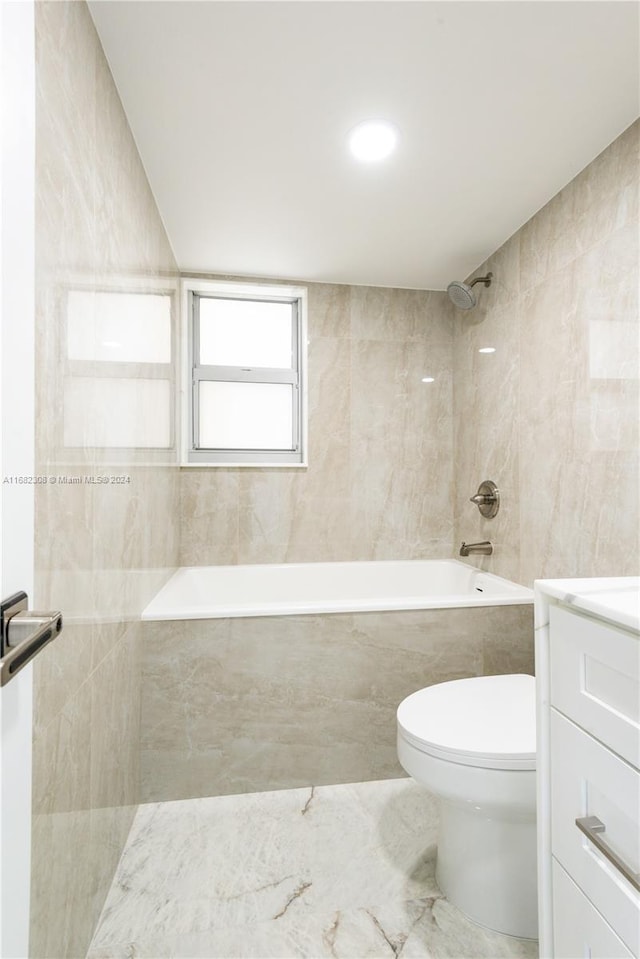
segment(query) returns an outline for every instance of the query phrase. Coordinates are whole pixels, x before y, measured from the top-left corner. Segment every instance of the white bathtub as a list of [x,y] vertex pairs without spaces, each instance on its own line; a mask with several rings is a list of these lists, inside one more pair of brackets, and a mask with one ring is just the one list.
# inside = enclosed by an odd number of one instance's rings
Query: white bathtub
[[425,561],[387,561],[191,567],[178,569],[143,611],[141,619],[154,621],[394,610],[402,610],[532,604],[532,590],[455,560],[429,560]]

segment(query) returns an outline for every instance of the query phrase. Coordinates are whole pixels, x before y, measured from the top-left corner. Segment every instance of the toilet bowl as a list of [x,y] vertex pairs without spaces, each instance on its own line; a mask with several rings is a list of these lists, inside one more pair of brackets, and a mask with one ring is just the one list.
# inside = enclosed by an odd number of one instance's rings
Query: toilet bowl
[[535,678],[525,675],[503,675],[456,680],[421,689],[407,697],[397,710],[397,744],[399,761],[411,777],[440,798],[440,808],[436,879],[444,895],[471,919],[497,932],[524,938],[537,938],[535,727]]

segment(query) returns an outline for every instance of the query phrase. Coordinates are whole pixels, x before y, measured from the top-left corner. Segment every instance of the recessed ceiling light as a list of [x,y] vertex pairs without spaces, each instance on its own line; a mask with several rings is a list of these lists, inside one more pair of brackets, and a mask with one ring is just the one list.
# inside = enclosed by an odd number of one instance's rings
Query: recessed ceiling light
[[360,123],[351,130],[348,139],[350,151],[355,158],[362,162],[369,163],[383,160],[391,154],[397,145],[398,131],[394,124],[384,120],[367,120]]
[[486,347],[478,349],[478,352],[484,354],[489,354],[494,353],[496,352],[496,348],[492,347]]
[[422,382],[426,383],[430,383],[434,382],[434,377],[428,376],[426,376],[422,378]]

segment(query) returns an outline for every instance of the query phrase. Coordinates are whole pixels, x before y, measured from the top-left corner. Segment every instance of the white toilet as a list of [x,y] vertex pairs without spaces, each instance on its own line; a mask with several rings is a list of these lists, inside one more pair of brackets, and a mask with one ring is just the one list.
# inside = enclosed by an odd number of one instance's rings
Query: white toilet
[[397,710],[397,742],[399,762],[411,777],[440,798],[440,824],[438,841],[436,879],[444,895],[471,919],[495,931],[524,938],[537,938],[536,839],[536,734],[534,677],[526,675],[503,675],[454,680],[422,689],[405,698]]

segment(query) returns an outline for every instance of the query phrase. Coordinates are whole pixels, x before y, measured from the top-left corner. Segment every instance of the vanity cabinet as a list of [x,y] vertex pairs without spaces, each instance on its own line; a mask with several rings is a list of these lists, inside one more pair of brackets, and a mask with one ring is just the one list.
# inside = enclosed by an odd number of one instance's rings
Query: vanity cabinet
[[640,635],[639,631],[640,579],[622,579],[537,581],[535,585],[538,750],[538,861],[540,924],[540,957],[614,959],[640,956]]

